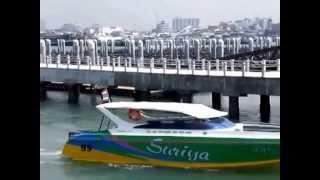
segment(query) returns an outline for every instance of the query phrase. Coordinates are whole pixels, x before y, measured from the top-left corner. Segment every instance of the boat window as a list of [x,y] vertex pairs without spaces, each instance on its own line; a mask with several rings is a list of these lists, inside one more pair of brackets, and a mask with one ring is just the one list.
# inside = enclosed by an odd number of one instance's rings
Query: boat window
[[195,130],[199,130],[216,129],[220,129],[232,127],[235,125],[229,120],[227,118],[221,117],[206,119],[200,119],[189,117],[190,118],[177,119],[179,118],[168,120],[157,120],[149,121],[145,124],[136,126],[135,128],[154,129],[176,129]]
[[209,122],[213,125],[215,129],[219,129],[233,127],[234,125],[234,123],[228,119],[224,117],[216,117],[214,118],[209,118]]
[[188,118],[188,116],[184,114],[180,113],[163,111],[150,110],[136,109],[127,109],[121,108],[123,109],[118,108],[120,109],[108,109],[111,113],[117,116],[121,119],[128,122],[133,123],[139,124],[144,123],[148,121],[159,120],[165,120],[179,118]]

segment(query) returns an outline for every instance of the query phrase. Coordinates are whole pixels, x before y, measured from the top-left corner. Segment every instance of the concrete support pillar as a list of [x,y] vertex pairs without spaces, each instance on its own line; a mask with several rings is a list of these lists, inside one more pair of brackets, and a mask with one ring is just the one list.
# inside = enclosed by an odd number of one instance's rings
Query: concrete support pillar
[[269,123],[270,121],[270,96],[266,95],[260,95],[260,116],[261,122]]
[[131,40],[131,48],[132,60],[134,64],[136,63],[135,56],[135,40]]
[[114,54],[114,49],[115,43],[113,39],[111,41],[111,55],[113,58]]
[[215,109],[220,110],[221,108],[221,94],[216,92],[212,92],[212,108]]
[[212,39],[212,49],[213,47],[212,52],[213,58],[216,59],[217,57],[217,40],[216,39]]
[[151,96],[149,92],[150,91],[135,90],[135,92],[133,96],[134,96],[134,101],[149,101],[151,100]]
[[68,103],[73,104],[77,104],[79,102],[80,90],[80,84],[73,83],[70,83],[66,84],[68,91]]
[[143,67],[144,65],[144,54],[143,41],[141,40],[140,39],[138,43],[139,51],[139,57],[140,55],[139,62],[138,63],[140,67]]
[[219,51],[219,56],[217,57],[221,57],[219,58],[224,57],[224,40],[223,39],[219,39],[218,44],[219,49],[218,53]]
[[234,122],[239,122],[239,96],[229,96],[229,118]]
[[190,60],[190,51],[189,53],[190,47],[189,40],[185,40],[184,44],[185,42],[185,54],[187,62],[191,61]]
[[66,55],[66,43],[64,39],[61,40],[62,44],[62,54],[65,55]]
[[51,55],[52,53],[51,40],[50,39],[46,39],[45,41],[46,49],[46,54],[48,58],[49,62],[50,63],[51,63],[51,59],[52,59]]
[[233,55],[236,54],[236,38],[232,38],[232,53]]
[[169,40],[170,48],[170,58],[172,61],[174,57],[173,56],[173,49],[174,47],[173,42],[174,44],[173,40]]
[[200,46],[200,41],[201,40],[197,39],[195,41],[195,47],[196,57],[196,61],[199,62],[200,60],[200,48],[201,44]]
[[163,40],[159,40],[160,48],[160,57],[161,61],[162,61],[164,57],[163,53],[164,49],[164,45]]
[[226,38],[227,44],[227,51],[230,56],[231,48],[231,39],[230,38]]
[[45,40],[41,39],[40,42],[40,62],[42,63],[46,63],[47,62],[46,59],[46,49]]
[[84,57],[85,48],[84,47],[84,40],[80,39],[82,40],[79,40],[80,52],[80,58],[83,59]]
[[40,100],[45,100],[47,97],[47,87],[46,89],[47,82],[40,82]]

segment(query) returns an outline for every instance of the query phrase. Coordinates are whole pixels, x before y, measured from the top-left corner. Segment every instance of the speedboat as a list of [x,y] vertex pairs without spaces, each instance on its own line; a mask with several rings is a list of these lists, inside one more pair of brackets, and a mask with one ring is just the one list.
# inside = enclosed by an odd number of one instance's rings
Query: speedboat
[[97,109],[101,111],[103,115],[98,130],[82,130],[69,133],[68,139],[63,149],[63,155],[74,160],[79,160],[110,163],[110,164],[135,165],[143,165],[180,168],[204,168],[209,169],[238,168],[259,167],[263,166],[276,165],[280,163],[280,126],[276,125],[244,123],[234,123],[227,118],[228,113],[213,109],[201,104],[196,104],[165,102],[113,102],[98,105]]

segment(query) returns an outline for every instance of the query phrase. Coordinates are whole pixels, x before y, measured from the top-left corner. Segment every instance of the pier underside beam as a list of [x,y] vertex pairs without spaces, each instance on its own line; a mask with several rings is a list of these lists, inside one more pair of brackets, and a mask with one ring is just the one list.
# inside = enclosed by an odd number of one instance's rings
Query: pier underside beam
[[221,93],[213,92],[212,93],[212,108],[219,110],[221,109]]
[[229,118],[234,122],[239,122],[239,96],[229,96]]
[[270,96],[266,95],[260,95],[260,116],[261,122],[269,123],[270,121]]
[[47,87],[46,86],[48,82],[40,82],[40,100],[45,100],[47,97]]
[[191,92],[179,92],[180,98],[180,102],[187,103],[192,103],[193,95],[193,93]]
[[149,92],[150,91],[135,90],[134,95],[133,93],[134,99],[134,101],[147,101],[151,100],[151,96]]
[[79,102],[80,90],[80,84],[74,83],[70,83],[66,84],[68,91],[68,103],[73,104],[77,104]]

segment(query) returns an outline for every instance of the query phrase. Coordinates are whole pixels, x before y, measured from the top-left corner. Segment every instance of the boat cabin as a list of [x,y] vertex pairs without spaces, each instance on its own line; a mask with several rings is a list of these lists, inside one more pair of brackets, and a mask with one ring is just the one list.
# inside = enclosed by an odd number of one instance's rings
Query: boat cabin
[[[227,112],[218,111],[201,104],[174,103],[170,102],[114,102],[98,105],[97,107],[104,115],[99,128],[130,130],[136,131],[143,130],[153,130],[157,129],[168,130],[221,130],[234,129],[236,125],[226,118]],[[102,127],[104,120],[107,127]]]

